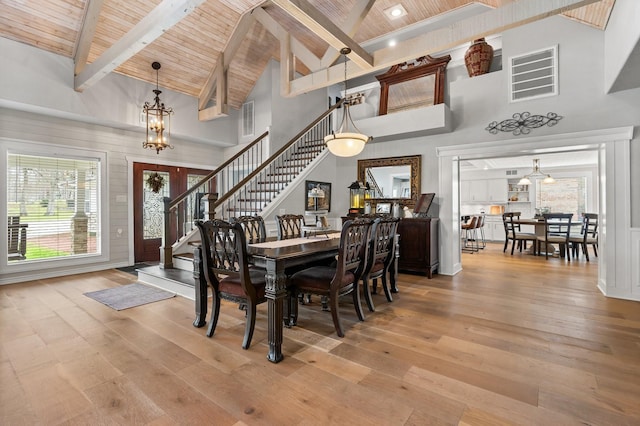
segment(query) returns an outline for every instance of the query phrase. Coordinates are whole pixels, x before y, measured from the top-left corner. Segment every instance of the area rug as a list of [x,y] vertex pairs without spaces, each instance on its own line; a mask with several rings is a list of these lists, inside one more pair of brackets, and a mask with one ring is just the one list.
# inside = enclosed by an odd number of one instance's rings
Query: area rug
[[158,288],[137,283],[130,284],[107,289],[84,293],[84,295],[108,306],[118,311],[150,303],[171,298],[175,296],[175,294]]

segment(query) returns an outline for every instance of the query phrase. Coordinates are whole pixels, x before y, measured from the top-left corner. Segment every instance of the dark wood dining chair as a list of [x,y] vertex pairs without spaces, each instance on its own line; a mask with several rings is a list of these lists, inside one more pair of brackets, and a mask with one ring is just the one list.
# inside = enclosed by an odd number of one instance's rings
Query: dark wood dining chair
[[[376,219],[372,226],[369,252],[365,268],[362,277],[363,291],[369,311],[374,312],[375,308],[373,301],[372,294],[376,293],[377,281],[381,280],[383,289],[386,297],[389,302],[393,301],[391,294],[391,290],[387,279],[391,265],[395,258],[395,238],[400,218],[386,217]],[[370,286],[370,279],[372,282]]]
[[302,237],[302,229],[304,225],[304,215],[288,214],[283,215],[277,215],[276,220],[278,227],[278,240],[283,240]]
[[536,244],[538,237],[535,233],[523,232],[521,230],[521,225],[515,222],[520,218],[521,212],[506,212],[502,215],[505,226],[506,238],[505,246],[502,252],[506,251],[509,240],[512,242],[511,255],[515,254],[513,253],[517,243],[520,252],[527,247],[527,241],[532,241],[534,253],[535,255]]
[[297,294],[316,294],[328,298],[334,326],[338,336],[343,338],[344,332],[340,319],[338,309],[339,297],[351,294],[355,310],[359,320],[364,321],[364,314],[360,301],[359,281],[366,266],[366,261],[368,253],[372,221],[368,219],[355,219],[346,221],[342,228],[336,266],[313,266],[297,272],[290,277],[289,282],[291,291],[289,295],[290,319],[290,325],[297,325],[298,309]]
[[244,216],[235,217],[230,219],[230,223],[240,223],[245,233],[246,244],[252,244],[261,243],[266,241],[266,229],[263,217],[258,215],[250,216],[249,214]]
[[218,322],[221,299],[229,300],[246,306],[246,322],[242,349],[249,349],[254,331],[256,318],[256,306],[266,301],[265,292],[265,285],[266,281],[264,270],[250,269],[247,259],[247,245],[244,231],[240,223],[232,224],[222,220],[216,219],[208,221],[195,221],[201,235],[203,255],[203,266],[205,279],[212,290],[211,320],[206,335],[210,338],[214,333]]
[[576,257],[580,251],[585,255],[586,261],[590,261],[588,250],[588,245],[592,245],[596,258],[598,255],[597,249],[598,241],[598,214],[594,213],[584,213],[582,217],[582,225],[580,230],[580,234],[571,234],[569,240],[571,244],[571,251],[573,256]]
[[569,251],[570,244],[569,241],[571,229],[571,225],[573,214],[569,213],[548,213],[543,215],[545,222],[545,234],[537,237],[537,252],[541,254],[541,250],[544,250],[545,258],[548,259],[550,248],[555,244],[559,245],[560,258],[565,258],[566,257],[569,262],[571,258]]

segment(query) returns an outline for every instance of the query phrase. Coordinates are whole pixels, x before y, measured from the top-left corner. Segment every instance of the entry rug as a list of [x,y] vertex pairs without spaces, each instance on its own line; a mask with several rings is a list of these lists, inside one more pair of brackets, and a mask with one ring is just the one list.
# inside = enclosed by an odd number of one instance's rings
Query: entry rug
[[108,306],[118,311],[150,303],[171,298],[175,296],[175,294],[158,288],[137,283],[133,283],[127,285],[90,292],[84,293],[84,295]]

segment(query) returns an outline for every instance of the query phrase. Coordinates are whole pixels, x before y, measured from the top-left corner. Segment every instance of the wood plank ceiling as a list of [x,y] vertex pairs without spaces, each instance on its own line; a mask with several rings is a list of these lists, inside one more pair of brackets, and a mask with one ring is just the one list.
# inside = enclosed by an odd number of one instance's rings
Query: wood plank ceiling
[[[155,84],[156,75],[150,64],[155,60],[162,64],[159,80],[160,87],[200,98],[201,109],[205,109],[211,98],[232,108],[239,108],[248,95],[271,58],[289,62],[289,79],[293,80],[293,68],[303,76],[314,72],[326,76],[320,86],[326,86],[340,79],[339,73],[328,70],[339,54],[330,46],[331,40],[319,30],[331,30],[334,25],[344,32],[342,40],[352,41],[354,48],[373,58],[372,65],[395,56],[388,53],[376,56],[377,52],[364,52],[360,44],[408,26],[446,13],[472,3],[481,3],[492,8],[510,7],[512,0],[376,0],[275,0],[268,2],[255,0],[0,0],[0,36],[4,37],[73,59],[76,63],[76,89],[82,89],[80,83],[93,84],[104,74],[111,71]],[[599,29],[604,29],[615,0],[565,0],[568,6],[562,15]],[[409,14],[395,20],[388,20],[383,11],[400,3]],[[461,35],[467,41],[478,35],[486,35],[487,30],[478,28],[478,32]],[[175,25],[170,21],[181,14],[185,15]],[[525,6],[530,0],[517,0],[516,4]],[[217,110],[210,118],[223,114],[225,110]],[[177,3],[180,10],[168,9]],[[82,58],[85,45],[86,63]]]

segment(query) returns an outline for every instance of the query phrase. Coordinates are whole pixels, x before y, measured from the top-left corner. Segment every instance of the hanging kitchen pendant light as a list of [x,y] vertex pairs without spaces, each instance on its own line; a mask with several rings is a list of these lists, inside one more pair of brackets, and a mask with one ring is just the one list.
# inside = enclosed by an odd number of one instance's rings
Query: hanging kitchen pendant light
[[518,185],[531,185],[531,178],[543,178],[543,183],[555,183],[555,180],[550,174],[544,173],[540,170],[539,159],[534,159],[533,162],[534,164],[532,172],[519,180]]

